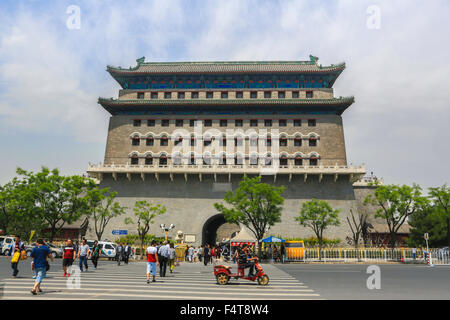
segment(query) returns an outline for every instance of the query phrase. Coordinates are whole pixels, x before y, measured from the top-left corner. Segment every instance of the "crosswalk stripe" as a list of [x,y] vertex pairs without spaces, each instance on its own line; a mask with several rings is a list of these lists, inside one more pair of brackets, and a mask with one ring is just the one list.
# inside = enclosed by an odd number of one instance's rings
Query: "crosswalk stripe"
[[[120,298],[139,299],[183,299],[206,300],[237,300],[241,299],[264,300],[282,299],[287,300],[321,299],[320,295],[300,281],[283,271],[272,266],[266,266],[270,279],[268,286],[259,286],[256,281],[230,278],[230,285],[224,286],[218,285],[213,271],[200,270],[203,266],[186,264],[176,268],[173,274],[167,273],[166,277],[157,276],[157,283],[146,284],[146,263],[134,263],[117,270],[117,266],[113,264],[106,264],[99,269],[93,271],[78,273],[79,277],[66,278],[62,276],[62,272],[55,268],[48,272],[42,286],[44,291],[44,295],[32,296],[30,291],[35,279],[27,278],[9,278],[0,280],[0,286],[3,282],[3,299],[81,300],[86,299],[116,299]],[[68,283],[74,285],[80,284],[80,289],[71,289],[67,287]]]

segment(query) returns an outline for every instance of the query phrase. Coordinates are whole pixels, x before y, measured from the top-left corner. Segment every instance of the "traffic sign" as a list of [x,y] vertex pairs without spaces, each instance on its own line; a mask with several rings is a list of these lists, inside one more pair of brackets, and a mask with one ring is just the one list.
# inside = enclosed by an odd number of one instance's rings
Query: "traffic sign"
[[112,233],[114,235],[127,235],[128,233],[128,231],[126,230],[113,230]]
[[429,235],[430,234],[426,233],[425,232],[424,237],[425,240],[429,240]]

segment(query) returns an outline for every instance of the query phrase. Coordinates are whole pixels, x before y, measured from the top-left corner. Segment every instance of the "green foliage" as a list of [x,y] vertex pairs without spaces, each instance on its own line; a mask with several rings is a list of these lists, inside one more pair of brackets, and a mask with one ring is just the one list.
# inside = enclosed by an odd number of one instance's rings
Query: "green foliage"
[[295,219],[303,226],[311,228],[316,235],[320,246],[323,244],[323,234],[324,230],[331,226],[338,226],[340,223],[339,218],[339,214],[340,210],[334,210],[327,201],[321,200],[313,199],[310,201],[304,202],[298,216]]
[[261,177],[248,178],[247,176],[244,176],[235,192],[230,191],[226,193],[224,200],[230,207],[226,208],[223,204],[217,203],[213,204],[217,210],[224,215],[227,222],[239,224],[240,223],[249,228],[255,236],[258,241],[262,239],[267,230],[276,223],[281,221],[281,212],[284,199],[281,195],[284,191],[284,187],[276,187],[265,183],[261,183]]
[[445,218],[441,208],[429,206],[420,209],[411,215],[409,223],[412,226],[410,235],[407,241],[407,245],[413,247],[425,247],[426,243],[424,236],[425,233],[429,233],[429,247],[440,247],[445,245],[447,240],[447,231]]
[[18,168],[17,173],[24,178],[24,182],[27,186],[28,195],[34,200],[34,210],[41,220],[46,222],[50,230],[50,241],[52,241],[58,231],[61,230],[66,223],[70,224],[78,220],[88,208],[86,192],[96,187],[95,183],[91,180],[81,176],[60,176],[58,168],[51,171],[47,167],[42,167],[41,171],[37,173],[29,172]]
[[[150,229],[150,225],[154,223],[154,219],[158,216],[163,214],[166,212],[166,208],[160,204],[155,205],[150,202],[144,201],[135,201],[134,214],[137,218],[137,230],[139,237],[140,241],[141,255],[141,260],[143,256],[142,248],[144,244],[145,238]],[[129,217],[125,219],[125,224],[134,224],[134,220]]]
[[126,208],[119,205],[119,203],[114,201],[116,196],[117,196],[117,192],[110,192],[108,188],[101,189],[95,188],[87,191],[87,196],[88,208],[87,206],[88,213],[93,219],[94,223],[94,227],[98,240],[101,240],[103,234],[106,227],[112,219],[119,216],[124,214]]
[[[303,241],[305,245],[306,248],[311,247],[316,247],[319,245],[319,241],[317,237],[310,237],[306,238],[296,237],[283,238],[282,236],[276,236],[278,237],[286,240],[287,241]],[[341,239],[330,239],[323,237],[322,240],[322,246],[325,247],[334,247],[338,245],[342,242]]]
[[378,185],[373,195],[368,195],[364,201],[365,204],[371,204],[379,206],[379,208],[376,212],[375,217],[384,219],[389,229],[390,237],[389,241],[391,249],[395,247],[396,236],[400,228],[404,223],[408,217],[415,213],[418,209],[422,208],[428,205],[428,199],[421,194],[421,189],[416,183],[412,187],[405,185],[400,186],[396,185]]
[[[140,244],[140,240],[139,235],[135,234],[130,234],[115,240],[116,243],[122,242],[124,245],[124,243],[128,243],[131,245],[138,245]],[[144,246],[146,246],[150,245],[153,240],[154,240],[161,243],[165,241],[165,237],[156,237],[155,235],[151,234],[147,234],[144,238],[144,243],[143,241]],[[172,239],[167,239],[168,243],[175,243]]]
[[28,239],[32,230],[41,230],[45,225],[38,215],[38,212],[35,207],[33,191],[23,179],[19,179],[16,177],[3,186],[0,186],[0,229],[2,229],[4,234],[11,234],[18,235],[25,239]]
[[429,197],[433,203],[434,207],[436,207],[439,217],[441,218],[442,224],[446,229],[446,245],[450,247],[450,192],[450,188],[446,184],[441,187],[429,188]]

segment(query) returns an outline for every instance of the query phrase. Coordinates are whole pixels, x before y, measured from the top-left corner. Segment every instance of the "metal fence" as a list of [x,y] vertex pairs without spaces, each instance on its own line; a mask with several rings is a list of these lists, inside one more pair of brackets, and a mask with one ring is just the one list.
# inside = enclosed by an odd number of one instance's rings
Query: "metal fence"
[[[352,248],[324,248],[321,252],[321,259],[319,259],[319,248],[308,248],[304,250],[303,255],[301,252],[293,253],[288,252],[284,261],[289,262],[314,262],[318,261],[329,262],[377,262],[375,261],[384,262],[424,263],[427,263],[425,253],[423,249],[401,248],[392,249],[386,248],[362,248],[358,249]],[[450,257],[448,252],[441,249],[430,249],[433,264],[450,264]]]

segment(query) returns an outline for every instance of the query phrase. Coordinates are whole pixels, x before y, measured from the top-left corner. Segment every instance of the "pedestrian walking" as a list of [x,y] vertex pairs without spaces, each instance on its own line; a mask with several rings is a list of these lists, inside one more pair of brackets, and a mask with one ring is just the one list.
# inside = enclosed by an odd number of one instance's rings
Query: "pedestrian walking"
[[124,260],[125,264],[128,264],[130,255],[131,255],[131,246],[130,248],[129,243],[126,243],[125,247],[124,248]]
[[173,273],[174,266],[175,264],[176,254],[176,250],[173,243],[170,243],[169,248],[169,252],[168,265],[170,273]]
[[194,251],[194,247],[189,247],[189,255],[188,253],[189,257],[189,262],[193,263],[191,262],[193,262]]
[[156,245],[156,241],[152,241],[151,246],[148,247],[146,251],[147,255],[147,274],[146,272],[147,280],[147,284],[151,283],[150,282],[150,273],[152,273],[153,278],[152,282],[156,282],[156,267],[159,263],[158,261],[158,257]]
[[83,265],[85,266],[85,270],[86,272],[88,271],[88,267],[87,258],[89,255],[90,251],[89,247],[86,242],[86,239],[84,239],[83,238],[82,243],[79,247],[77,257],[78,255],[80,271],[83,272]]
[[198,254],[199,260],[201,262],[202,262],[203,252],[204,249],[202,244],[199,248]]
[[98,269],[97,268],[99,258],[101,255],[101,250],[98,244],[98,242],[99,241],[95,240],[92,248],[90,257],[94,267],[94,270]]
[[[69,277],[70,275],[72,264],[76,257],[76,250],[74,245],[73,244],[71,239],[66,240],[66,246],[64,247],[63,256],[63,270],[64,272],[63,277]],[[67,270],[69,267],[69,271]]]
[[206,267],[209,262],[210,258],[210,249],[209,244],[206,244],[204,248],[204,264]]
[[116,248],[116,255],[115,257],[118,264],[119,267],[120,265],[120,263],[122,259],[123,253],[123,247],[121,241],[118,246]]
[[159,260],[160,272],[160,276],[165,278],[167,266],[169,257],[170,257],[170,247],[167,242],[166,240],[162,246],[161,245],[158,252],[161,260]]
[[19,272],[18,265],[19,267],[19,262],[21,259],[21,255],[22,251],[25,251],[24,243],[21,241],[19,236],[15,236],[15,240],[11,249],[10,252],[9,256],[6,256],[7,260],[10,256],[11,258],[11,268],[13,269],[13,273],[12,276],[16,278]]
[[34,266],[35,282],[31,292],[35,296],[38,292],[42,292],[41,286],[42,280],[46,277],[46,273],[49,267],[47,260],[49,256],[52,262],[53,260],[53,256],[48,246],[47,247],[42,239],[38,239],[36,248],[34,247],[30,255],[34,259],[33,264]]

